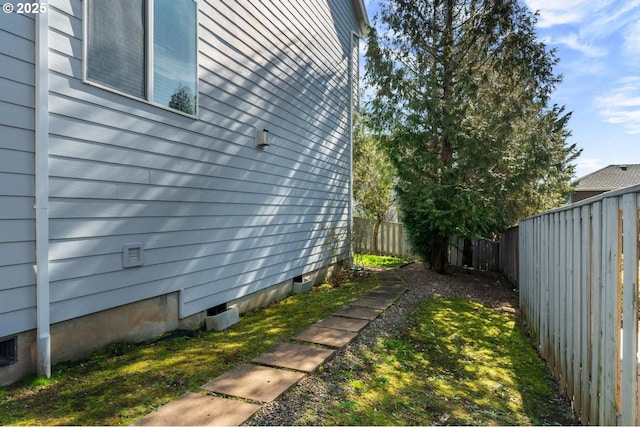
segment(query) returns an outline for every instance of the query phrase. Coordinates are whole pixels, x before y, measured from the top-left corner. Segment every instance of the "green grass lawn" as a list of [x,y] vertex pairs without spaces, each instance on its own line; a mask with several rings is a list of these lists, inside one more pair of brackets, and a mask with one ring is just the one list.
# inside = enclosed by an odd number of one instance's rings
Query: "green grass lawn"
[[363,355],[365,362],[355,371],[340,373],[344,378],[343,394],[328,404],[327,418],[319,420],[308,414],[314,424],[337,425],[518,425],[567,424],[574,423],[565,406],[558,404],[555,383],[546,366],[512,316],[500,312],[466,300],[437,298],[425,301],[418,312],[410,320],[410,326],[401,337],[390,339],[381,339]]
[[0,425],[127,425],[190,390],[195,390],[210,380],[251,359],[278,343],[288,339],[312,323],[323,318],[377,285],[375,278],[371,276],[344,284],[338,290],[326,285],[313,288],[310,292],[290,297],[267,308],[248,313],[242,317],[240,323],[222,332],[199,332],[192,338],[185,337],[146,345],[124,344],[112,346],[81,362],[53,367],[52,379],[34,378],[20,385],[0,389]]
[[389,256],[381,256],[369,254],[354,254],[354,263],[356,266],[369,267],[378,267],[393,268],[401,266],[410,263],[410,261],[405,259],[397,258]]

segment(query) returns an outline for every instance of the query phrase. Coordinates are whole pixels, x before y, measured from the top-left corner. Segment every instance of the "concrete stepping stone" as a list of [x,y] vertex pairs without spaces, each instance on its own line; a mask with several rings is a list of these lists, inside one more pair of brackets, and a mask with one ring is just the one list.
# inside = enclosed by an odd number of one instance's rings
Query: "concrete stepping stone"
[[401,294],[407,291],[407,287],[403,284],[386,285],[382,284],[384,285],[380,285],[376,288],[372,289],[372,291],[377,291],[394,293],[399,293]]
[[370,320],[374,320],[377,316],[383,312],[383,310],[371,308],[361,307],[357,307],[348,305],[344,307],[333,313],[334,316],[339,316],[352,318],[359,319]]
[[336,329],[348,331],[353,332],[358,332],[367,325],[368,325],[369,321],[362,319],[357,319],[342,317],[334,316],[330,316],[317,322],[312,325],[313,326],[331,329]]
[[194,393],[187,393],[176,400],[172,401],[137,421],[134,425],[141,426],[224,426],[238,426],[243,424],[263,406],[229,399]]
[[382,277],[378,276],[377,279],[378,283],[382,286],[398,286],[402,284],[402,280],[397,277]]
[[406,290],[373,290],[368,292],[367,292],[360,297],[368,298],[383,299],[387,299],[394,300],[401,296]]
[[267,403],[273,401],[290,387],[306,376],[304,373],[253,365],[243,364],[202,386],[201,389],[218,393]]
[[307,345],[287,343],[281,343],[264,353],[251,360],[255,363],[307,372],[312,372],[334,354],[335,350],[315,347]]
[[403,281],[398,275],[394,274],[377,274],[376,277],[378,283],[383,284],[387,284],[396,285],[401,284],[404,282]]
[[352,340],[358,336],[357,332],[352,332],[344,330],[333,329],[311,326],[292,338],[296,340],[309,342],[337,348],[341,348],[349,344]]
[[362,297],[350,303],[350,305],[359,307],[372,308],[377,309],[384,310],[393,304],[393,300],[389,299],[383,299]]

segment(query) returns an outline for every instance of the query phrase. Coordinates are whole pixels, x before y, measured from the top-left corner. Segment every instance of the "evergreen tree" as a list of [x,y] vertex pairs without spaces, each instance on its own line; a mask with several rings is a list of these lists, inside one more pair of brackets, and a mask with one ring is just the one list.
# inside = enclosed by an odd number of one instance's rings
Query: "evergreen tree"
[[448,244],[451,236],[470,238],[499,233],[523,216],[559,203],[568,190],[574,167],[570,163],[579,153],[574,146],[566,146],[568,114],[560,107],[548,105],[550,95],[562,78],[552,72],[558,58],[535,35],[536,16],[517,0],[389,0],[382,7],[379,19],[381,30],[371,29],[367,54],[367,80],[378,93],[369,106],[373,125],[383,137],[384,145],[398,172],[397,194],[402,217],[415,249],[439,272],[446,272],[448,264]]
[[373,244],[374,253],[379,254],[378,237],[381,226],[385,217],[394,203],[393,182],[395,174],[394,168],[386,154],[382,149],[378,140],[367,130],[364,114],[357,114],[354,129],[353,167],[353,188],[357,214],[374,221]]

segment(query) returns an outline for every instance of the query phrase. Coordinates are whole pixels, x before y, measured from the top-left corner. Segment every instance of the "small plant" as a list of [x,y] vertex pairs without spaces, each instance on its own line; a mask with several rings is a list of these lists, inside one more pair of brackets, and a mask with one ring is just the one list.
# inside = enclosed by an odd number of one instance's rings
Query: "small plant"
[[345,267],[344,262],[340,261],[332,266],[329,275],[328,273],[327,281],[333,288],[337,288],[341,287],[346,280],[350,279],[352,275],[350,269]]
[[352,277],[351,271],[351,267],[353,263],[353,259],[351,256],[351,233],[346,225],[341,227],[326,227],[325,232],[326,236],[324,246],[327,253],[328,257],[333,265],[330,269],[326,280],[335,288],[339,288],[346,280]]

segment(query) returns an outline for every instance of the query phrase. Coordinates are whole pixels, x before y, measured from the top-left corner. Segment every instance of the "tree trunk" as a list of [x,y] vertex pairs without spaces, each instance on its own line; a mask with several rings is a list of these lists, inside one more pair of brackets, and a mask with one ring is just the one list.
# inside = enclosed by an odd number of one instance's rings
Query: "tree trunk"
[[378,235],[379,233],[382,220],[378,217],[375,221],[373,233],[373,251],[375,255],[380,255],[380,253],[378,247]]
[[[453,146],[451,137],[454,126],[453,108],[454,64],[453,51],[454,47],[453,26],[453,0],[445,0],[444,5],[445,9],[443,37],[442,41],[443,53],[442,62],[444,72],[443,76],[442,99],[443,103],[442,118],[442,137],[440,154],[442,165],[444,170],[450,169],[453,164]],[[431,269],[439,274],[447,274],[449,265],[448,261],[449,241],[449,236],[439,236],[433,246],[431,252],[430,259]],[[448,181],[450,178],[447,174],[443,174],[440,183],[443,187],[448,188]]]
[[473,265],[473,245],[471,239],[464,239],[463,250],[462,260],[462,264],[472,268]]
[[447,274],[449,265],[448,260],[449,240],[449,236],[441,236],[434,244],[430,256],[430,265],[431,269],[439,274]]

